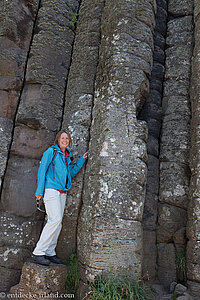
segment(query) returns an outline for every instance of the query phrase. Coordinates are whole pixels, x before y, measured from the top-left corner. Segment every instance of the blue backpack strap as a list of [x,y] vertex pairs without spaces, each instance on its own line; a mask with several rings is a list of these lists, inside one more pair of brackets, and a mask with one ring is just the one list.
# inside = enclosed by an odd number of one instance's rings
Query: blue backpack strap
[[52,163],[53,171],[53,177],[55,181],[55,162],[54,161],[57,154],[57,149],[56,148],[52,146],[51,148],[53,149],[53,155],[51,163]]

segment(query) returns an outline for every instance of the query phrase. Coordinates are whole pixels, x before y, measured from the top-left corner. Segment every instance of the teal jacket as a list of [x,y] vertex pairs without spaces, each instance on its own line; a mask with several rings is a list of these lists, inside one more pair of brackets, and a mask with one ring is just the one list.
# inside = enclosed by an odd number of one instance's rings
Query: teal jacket
[[[67,164],[66,166],[64,154],[58,145],[53,145],[44,152],[41,160],[38,172],[37,181],[37,187],[35,195],[39,196],[43,196],[45,188],[56,189],[60,190],[67,191],[71,188],[72,184],[71,180],[80,170],[84,166],[85,160],[82,155],[74,166],[72,164],[72,155],[68,148],[67,149],[70,156],[71,157],[67,157]],[[53,148],[51,147],[55,147],[57,149],[57,153],[54,160],[55,165],[54,168],[54,177],[53,174],[53,166],[52,162],[53,156]]]

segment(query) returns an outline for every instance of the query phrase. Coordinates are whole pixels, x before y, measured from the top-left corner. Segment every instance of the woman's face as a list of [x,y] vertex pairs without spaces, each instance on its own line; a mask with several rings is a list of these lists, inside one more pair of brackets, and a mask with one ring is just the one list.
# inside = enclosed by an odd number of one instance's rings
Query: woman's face
[[62,133],[59,140],[58,139],[58,143],[61,149],[64,150],[69,146],[69,140],[70,142],[68,134],[64,133]]

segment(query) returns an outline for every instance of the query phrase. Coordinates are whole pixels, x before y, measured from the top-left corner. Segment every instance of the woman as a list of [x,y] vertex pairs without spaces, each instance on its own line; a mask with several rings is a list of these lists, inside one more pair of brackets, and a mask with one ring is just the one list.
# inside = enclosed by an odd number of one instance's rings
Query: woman
[[39,240],[35,248],[31,257],[31,261],[37,263],[44,265],[49,265],[50,262],[59,263],[62,261],[56,255],[55,249],[62,225],[62,221],[66,200],[66,192],[71,188],[72,184],[71,179],[77,174],[84,164],[88,154],[87,152],[81,157],[73,167],[72,162],[73,158],[71,153],[68,148],[71,146],[71,136],[67,131],[63,130],[58,132],[54,142],[54,146],[52,146],[45,151],[42,157],[38,173],[36,196],[36,200],[40,200],[44,193],[43,200],[48,218],[47,222],[42,232]]

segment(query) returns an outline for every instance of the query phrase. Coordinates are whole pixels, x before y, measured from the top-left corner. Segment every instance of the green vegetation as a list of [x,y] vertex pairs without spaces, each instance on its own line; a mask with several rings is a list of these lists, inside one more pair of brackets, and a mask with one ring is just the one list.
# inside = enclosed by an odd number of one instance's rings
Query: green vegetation
[[78,14],[77,13],[73,13],[73,15],[71,17],[70,26],[74,27],[77,22],[78,19],[77,18]]
[[74,27],[77,22],[78,18],[77,19],[78,15],[76,12],[74,12],[72,5],[69,5],[70,11],[69,12],[69,16],[71,20],[70,22],[70,26],[73,27]]
[[[110,274],[108,278],[103,279],[100,274],[99,277],[93,282],[89,282],[89,292],[87,296],[82,299],[93,300],[148,300],[152,298],[150,296],[152,292],[151,289],[140,280],[136,281],[128,279],[128,277],[124,277],[124,279],[118,280],[114,279]],[[78,294],[80,286],[80,277],[78,259],[77,254],[75,248],[68,258],[61,262],[68,266],[68,271],[66,276],[66,280],[65,287],[66,292],[71,293]],[[109,273],[112,274],[112,272]]]
[[124,299],[129,300],[145,300],[152,299],[149,297],[150,293],[150,288],[145,285],[141,280],[135,281],[137,282],[131,281],[127,278],[126,278],[122,280],[115,280],[110,277],[107,279],[103,280],[101,276],[99,276],[98,280],[97,280],[93,283],[92,281],[90,284],[90,290],[87,296],[87,299],[92,300],[120,300]]
[[176,262],[177,276],[180,282],[186,282],[187,276],[187,272],[186,265],[187,267],[186,260],[186,247],[184,250],[180,252],[176,251]]
[[67,292],[74,293],[78,292],[79,291],[80,281],[79,267],[78,263],[78,259],[77,254],[75,248],[67,259],[63,260],[63,263],[67,265],[69,269],[67,273],[66,280],[65,288]]

